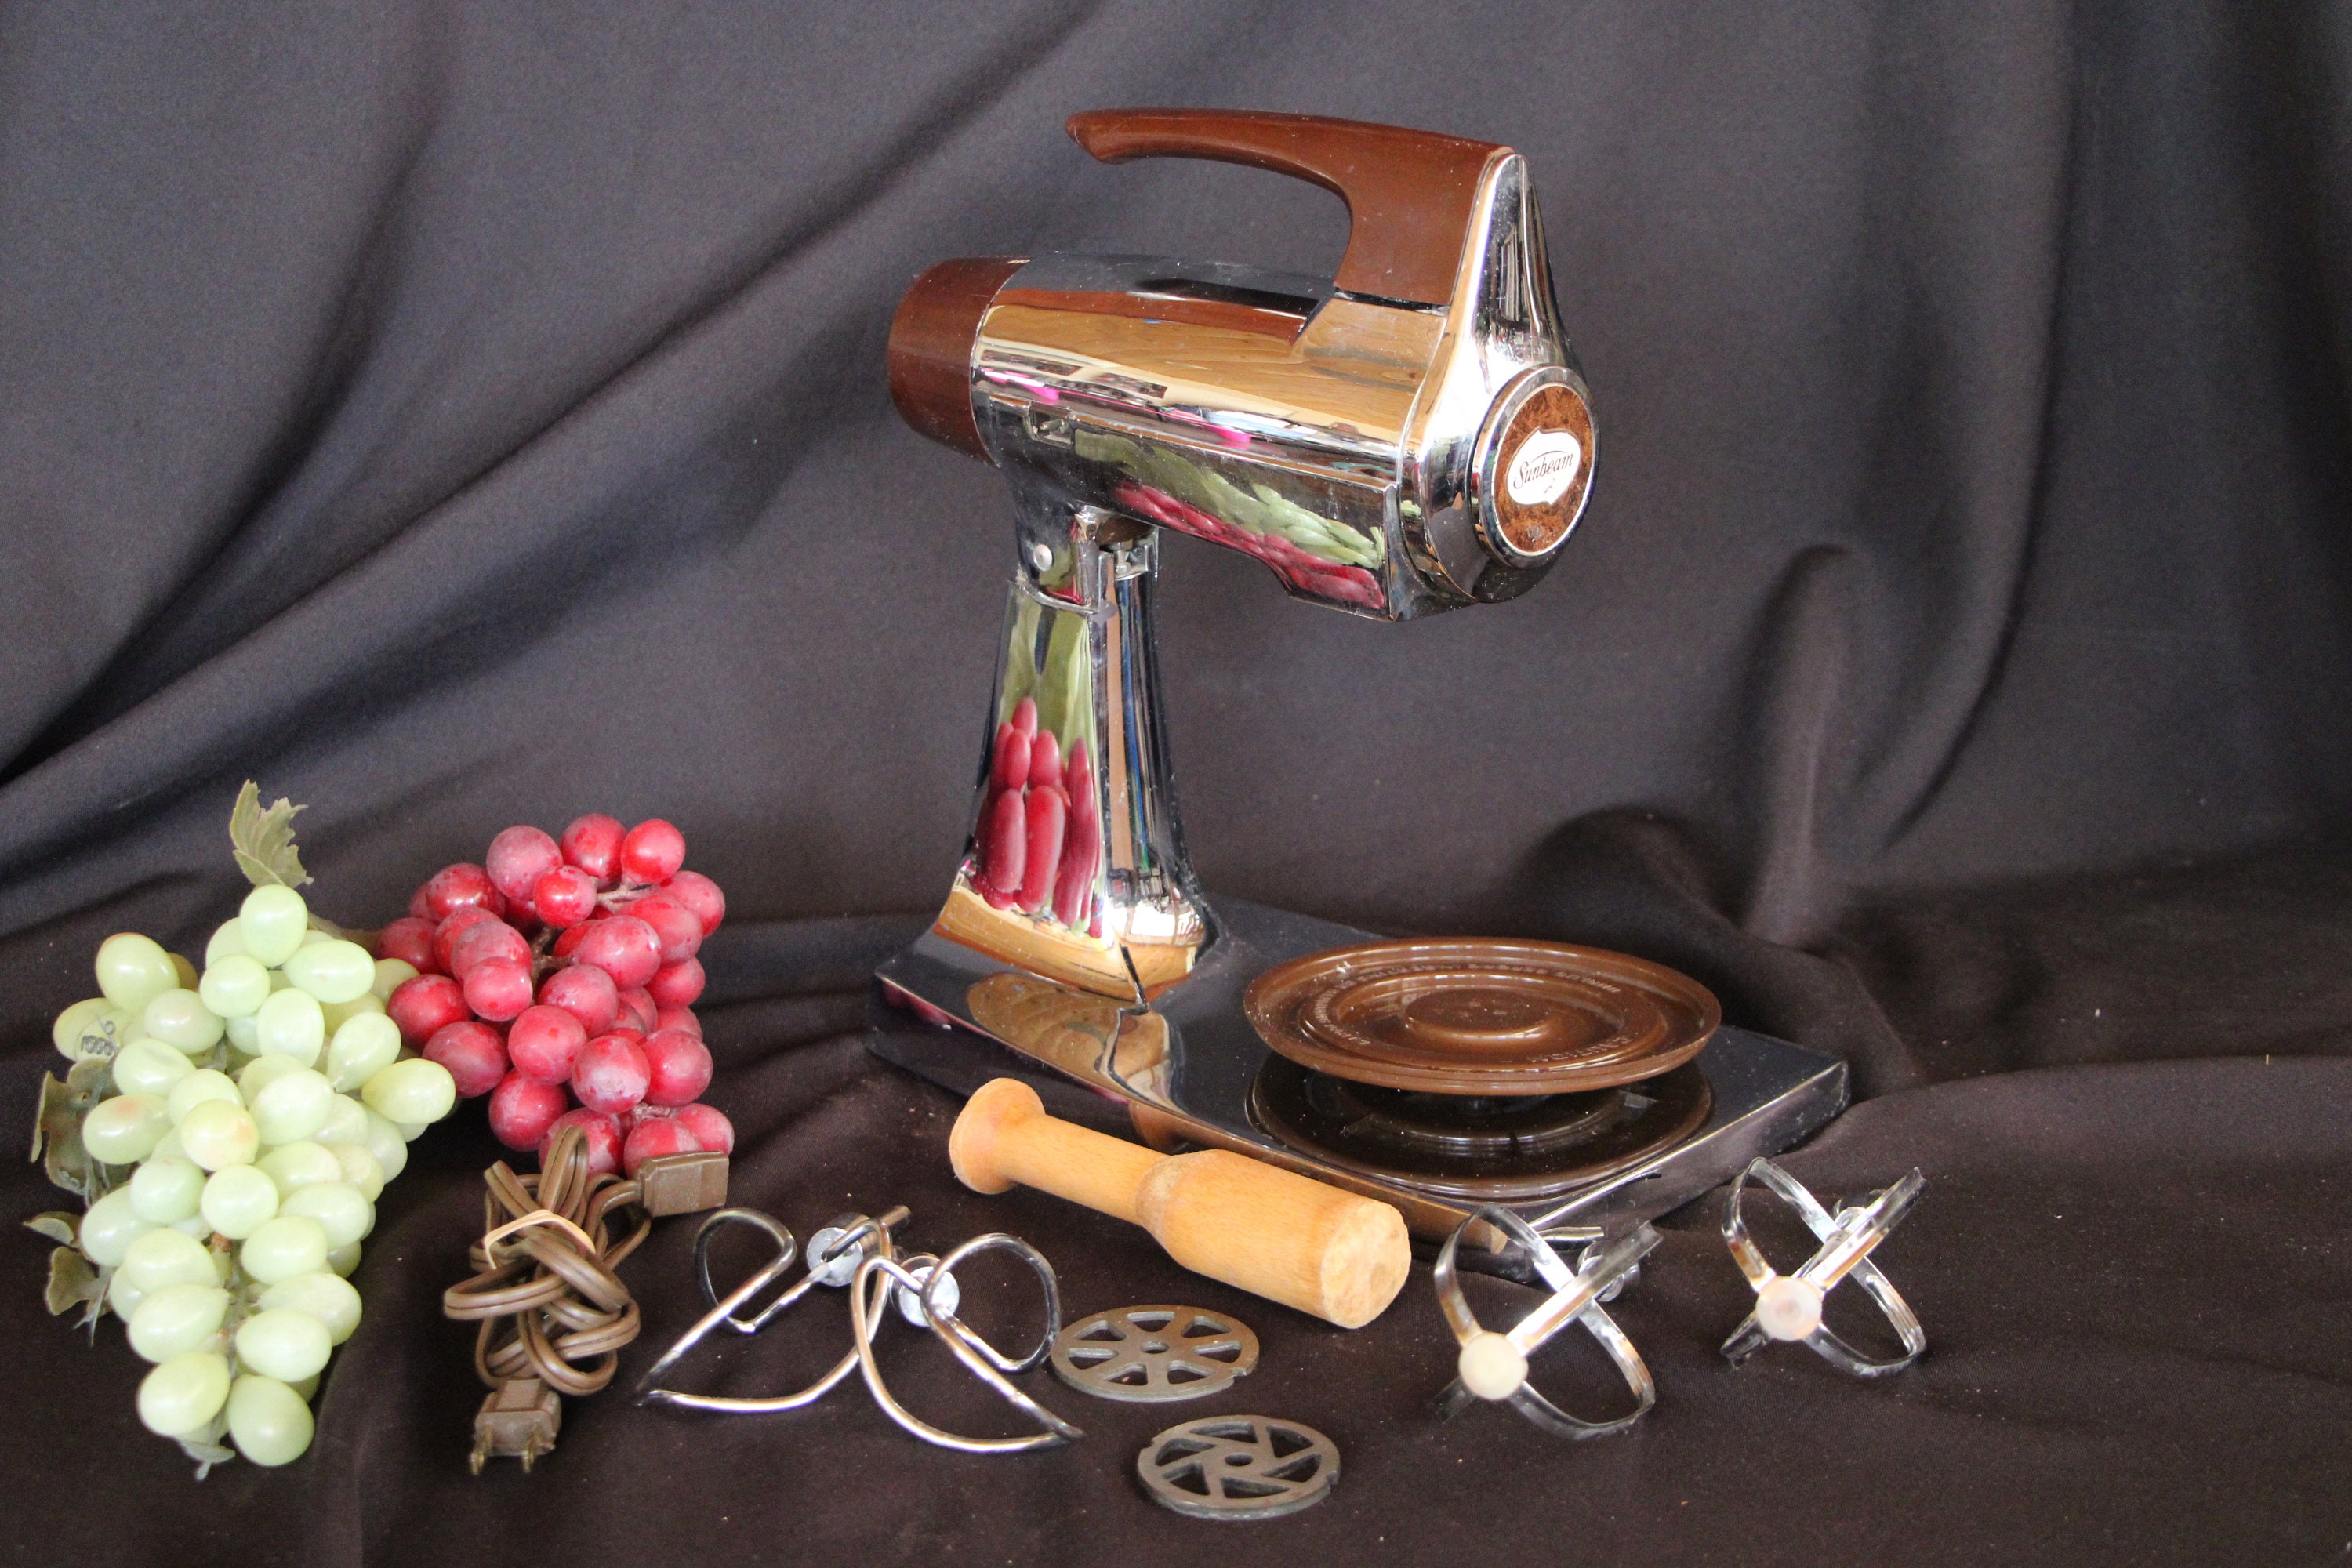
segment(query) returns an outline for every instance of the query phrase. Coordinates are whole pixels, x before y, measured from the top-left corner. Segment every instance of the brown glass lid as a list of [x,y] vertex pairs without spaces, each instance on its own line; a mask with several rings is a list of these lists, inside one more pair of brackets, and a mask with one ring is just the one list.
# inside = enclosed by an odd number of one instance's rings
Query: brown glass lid
[[1661,1075],[1696,1056],[1720,1025],[1720,1005],[1708,990],[1671,968],[1623,954],[1571,945],[1512,939],[1409,939],[1333,949],[1291,961],[1258,975],[1246,991],[1244,1008],[1270,1048],[1306,1067],[1352,1081],[1440,1094],[1536,1095],[1608,1088]]

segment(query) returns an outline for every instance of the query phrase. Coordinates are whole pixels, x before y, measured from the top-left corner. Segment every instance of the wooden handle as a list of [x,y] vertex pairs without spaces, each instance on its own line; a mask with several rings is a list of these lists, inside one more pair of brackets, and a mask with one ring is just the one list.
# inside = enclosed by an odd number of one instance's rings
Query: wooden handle
[[1105,163],[1171,156],[1240,163],[1310,181],[1341,196],[1352,215],[1349,242],[1333,282],[1339,289],[1442,307],[1451,300],[1461,255],[1473,226],[1479,181],[1490,159],[1508,150],[1496,144],[1391,126],[1285,113],[1187,109],[1132,109],[1087,111],[1070,117],[1066,129],[1086,152]]
[[1051,1117],[1029,1085],[1010,1078],[990,1081],[972,1096],[951,1132],[949,1154],[958,1179],[979,1193],[999,1194],[1016,1184],[1033,1186],[1144,1227],[1185,1268],[1352,1330],[1376,1318],[1402,1289],[1411,1263],[1404,1219],[1395,1208],[1223,1150],[1170,1156]]

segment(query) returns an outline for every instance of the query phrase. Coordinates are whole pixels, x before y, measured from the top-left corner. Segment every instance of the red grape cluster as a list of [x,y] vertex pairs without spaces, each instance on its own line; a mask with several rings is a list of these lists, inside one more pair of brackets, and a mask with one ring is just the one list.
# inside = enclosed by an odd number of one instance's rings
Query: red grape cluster
[[1049,911],[1064,925],[1085,930],[1090,914],[1101,819],[1090,755],[1082,737],[1065,747],[1051,729],[1040,729],[1036,701],[1024,697],[995,734],[988,789],[980,816],[978,891],[993,907],[1036,914]]
[[731,1152],[735,1133],[724,1114],[698,1101],[713,1070],[692,1005],[705,988],[698,948],[724,919],[725,896],[711,879],[683,868],[685,838],[670,822],[654,818],[626,829],[614,817],[590,814],[572,821],[558,841],[535,826],[511,826],[492,839],[483,863],[449,865],[417,889],[406,916],[383,930],[377,951],[419,971],[392,993],[385,1007],[407,1043],[450,1071],[461,1098],[489,1095],[488,1124],[508,1148],[545,1150],[558,1129],[578,1124],[587,1141],[592,1172],[635,1172],[646,1158],[707,1150]]

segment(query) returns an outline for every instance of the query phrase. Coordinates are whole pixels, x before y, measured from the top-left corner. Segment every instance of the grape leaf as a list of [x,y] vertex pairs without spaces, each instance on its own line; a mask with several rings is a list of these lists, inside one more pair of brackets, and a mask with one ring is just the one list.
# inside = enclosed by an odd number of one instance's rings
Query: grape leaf
[[103,1271],[95,1268],[79,1249],[69,1246],[58,1247],[52,1252],[46,1294],[46,1304],[51,1315],[62,1315],[79,1305],[85,1308],[84,1321],[90,1321],[104,1301],[106,1284]]
[[66,1211],[48,1211],[24,1222],[26,1227],[66,1246],[75,1245],[78,1236],[79,1217]]
[[229,829],[236,862],[256,887],[280,885],[298,888],[312,880],[302,868],[294,842],[292,819],[303,807],[282,797],[266,809],[262,807],[257,785],[249,779],[241,790],[233,807]]
[[41,1160],[51,1183],[83,1198],[86,1204],[103,1194],[110,1185],[102,1164],[88,1153],[80,1136],[80,1123],[89,1108],[98,1100],[111,1068],[110,1061],[86,1058],[74,1066],[64,1083],[45,1073],[29,1159]]

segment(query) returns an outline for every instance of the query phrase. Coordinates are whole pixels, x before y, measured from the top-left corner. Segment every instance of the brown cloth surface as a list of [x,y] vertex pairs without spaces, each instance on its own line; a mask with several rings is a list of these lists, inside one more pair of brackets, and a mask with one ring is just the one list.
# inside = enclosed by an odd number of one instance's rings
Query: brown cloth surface
[[[806,1415],[731,1422],[583,1401],[540,1471],[469,1477],[468,1331],[443,1321],[495,1151],[472,1107],[419,1142],[362,1265],[366,1318],[321,1386],[315,1450],[277,1473],[231,1464],[203,1482],[131,1411],[139,1366],[110,1324],[92,1348],[38,1310],[45,1244],[12,1222],[58,1202],[29,1167],[2,1178],[1,1561],[88,1564],[1169,1562],[2342,1563],[2352,1539],[2347,1204],[2352,1196],[2352,409],[2345,371],[2352,286],[2352,22],[2332,4],[1683,5],[1082,0],[735,5],[586,0],[556,10],[370,0],[179,6],[0,0],[0,1123],[28,1128],[50,1016],[87,992],[96,942],[127,927],[194,952],[239,893],[219,828],[242,779],[295,798],[320,909],[366,924],[511,822],[667,816],[733,903],[709,951],[716,1101],[743,1131],[734,1191],[805,1232],[844,1209],[907,1204],[918,1246],[1007,1227],[1054,1258],[1074,1311],[1172,1297],[1240,1313],[1266,1350],[1237,1405],[1320,1426],[1346,1456],[1331,1500],[1263,1527],[1186,1522],[1148,1504],[1129,1477],[1136,1448],[1168,1418],[1031,1385],[1090,1435],[1055,1454],[987,1460],[923,1447],[848,1390]],[[859,1049],[866,973],[937,903],[966,826],[1012,528],[999,477],[908,434],[887,404],[880,348],[899,290],[937,258],[1069,247],[1331,268],[1345,219],[1328,194],[1241,168],[1090,164],[1059,131],[1071,110],[1126,102],[1259,107],[1391,121],[1512,144],[1528,155],[1599,428],[1591,513],[1547,581],[1513,604],[1388,627],[1287,605],[1254,563],[1191,541],[1166,549],[1160,627],[1189,840],[1209,890],[1390,931],[1530,934],[1625,948],[1714,986],[1733,1022],[1847,1054],[1865,1100],[1792,1164],[1848,1193],[1924,1166],[1927,1193],[1883,1258],[1932,1339],[1916,1370],[1867,1387],[1785,1348],[1735,1373],[1714,1352],[1745,1302],[1706,1204],[1682,1215],[1619,1315],[1660,1378],[1658,1408],[1625,1436],[1570,1447],[1493,1409],[1429,1419],[1450,1355],[1422,1269],[1383,1320],[1350,1336],[1185,1277],[1140,1234],[1034,1194],[968,1194],[945,1169],[950,1100]],[[796,1388],[846,1344],[838,1299],[690,1368],[712,1388]],[[623,1381],[693,1315],[687,1225],[667,1223],[624,1269],[647,1316]],[[889,1330],[894,1389],[943,1425],[1013,1430],[929,1341]],[[1010,1268],[970,1282],[978,1326],[1010,1337],[1027,1300]],[[1564,1398],[1607,1399],[1604,1369],[1571,1345],[1538,1363]]]

